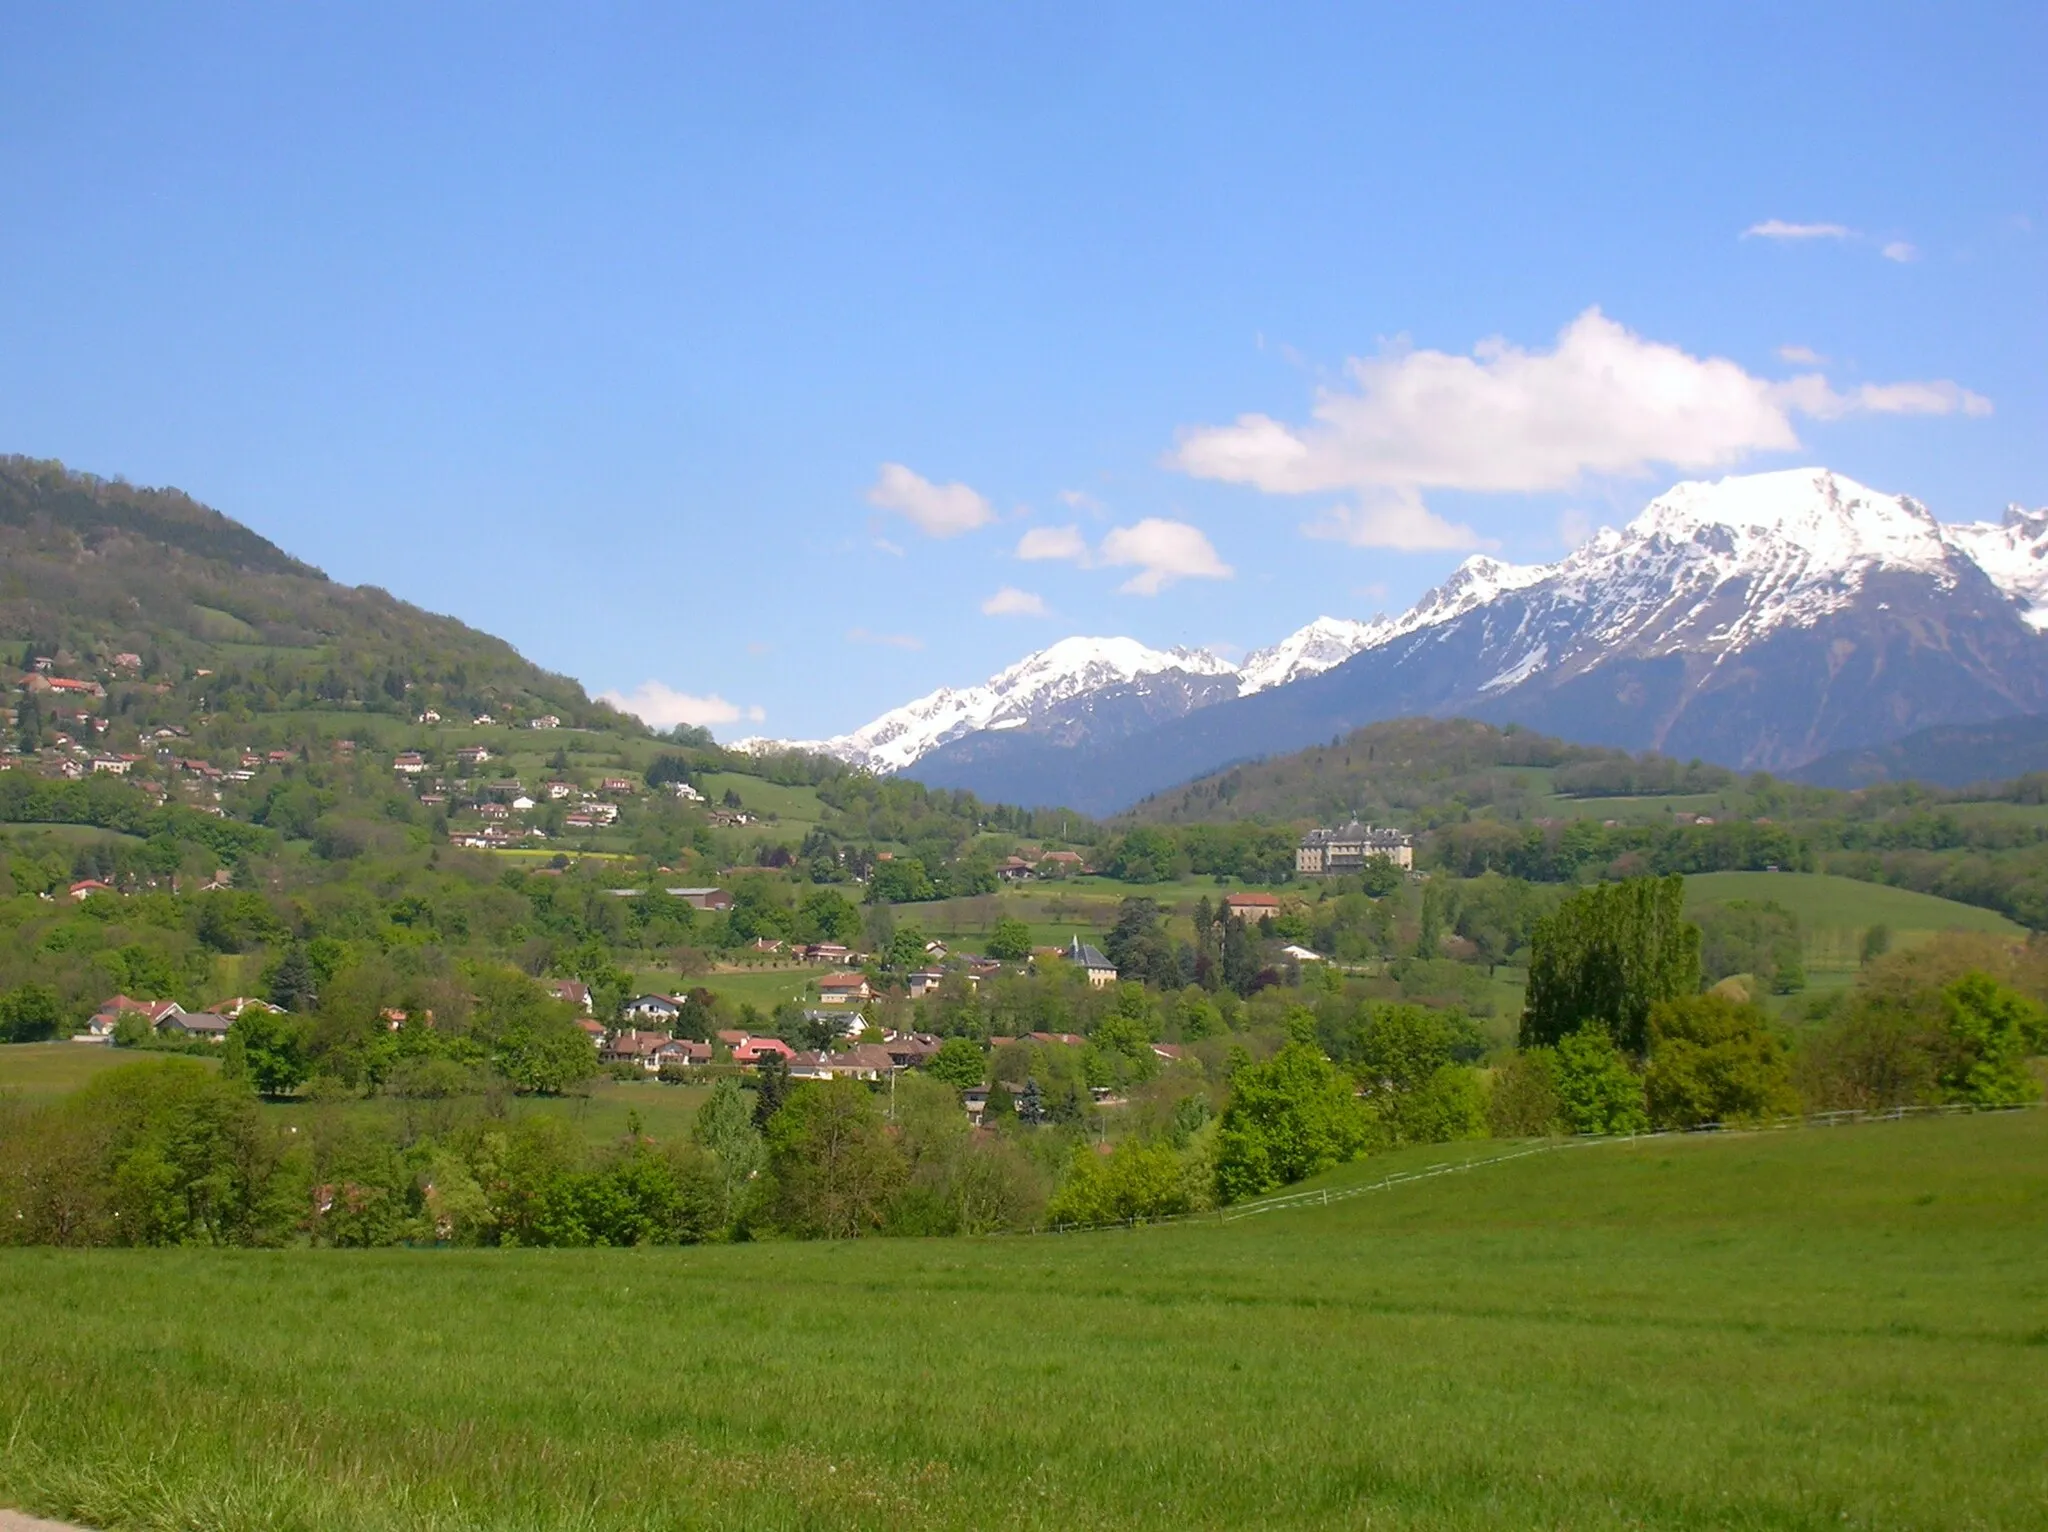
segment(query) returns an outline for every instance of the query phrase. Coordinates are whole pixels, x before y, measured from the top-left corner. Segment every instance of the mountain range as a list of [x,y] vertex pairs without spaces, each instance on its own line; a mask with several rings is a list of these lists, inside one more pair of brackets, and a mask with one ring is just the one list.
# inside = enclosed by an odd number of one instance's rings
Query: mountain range
[[1947,526],[1913,498],[1881,493],[1820,467],[1675,485],[1618,532],[1607,528],[1554,564],[1517,565],[1475,556],[1398,618],[1322,619],[1236,665],[1200,650],[1154,650],[1129,639],[1067,638],[974,687],[936,691],[842,737],[798,744],[880,772],[902,771],[932,785],[968,788],[986,799],[1111,812],[1231,763],[1293,750],[1379,720],[1420,714],[1522,724],[1577,741],[1778,771],[1885,744],[1921,729],[2048,712],[2048,512],[2011,508],[2002,521]]

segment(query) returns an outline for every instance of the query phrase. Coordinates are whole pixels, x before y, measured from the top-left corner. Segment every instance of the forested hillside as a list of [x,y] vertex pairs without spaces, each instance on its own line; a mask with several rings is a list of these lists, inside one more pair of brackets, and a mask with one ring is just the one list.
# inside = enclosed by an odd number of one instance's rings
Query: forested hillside
[[9,663],[49,658],[59,674],[107,670],[121,654],[134,655],[117,708],[160,722],[183,722],[202,700],[210,711],[268,712],[317,705],[415,716],[429,706],[523,717],[549,712],[565,720],[644,734],[643,725],[589,699],[577,681],[538,669],[502,640],[396,599],[378,588],[339,585],[247,528],[174,489],[146,489],[69,470],[61,463],[9,456],[0,460],[0,637]]
[[1251,819],[1314,822],[1361,816],[1411,826],[1419,811],[1428,820],[1444,806],[1517,805],[1552,791],[1586,796],[1716,791],[1735,779],[1723,768],[1570,743],[1515,726],[1415,717],[1373,724],[1323,745],[1225,770],[1147,799],[1124,816],[1137,823],[1182,824]]

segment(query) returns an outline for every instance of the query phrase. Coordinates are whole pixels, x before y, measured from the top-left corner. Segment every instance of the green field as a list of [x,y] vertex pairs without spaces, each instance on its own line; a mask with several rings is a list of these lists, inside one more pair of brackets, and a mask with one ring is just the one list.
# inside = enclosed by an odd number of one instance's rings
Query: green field
[[1903,889],[1828,874],[1751,872],[1697,874],[1686,877],[1687,908],[1736,900],[1773,901],[1797,915],[1805,931],[1806,967],[1816,972],[1845,972],[1858,967],[1863,932],[1880,923],[1890,928],[1894,947],[1914,946],[1943,931],[1958,930],[2016,936],[2025,934],[2022,927],[1993,911]]
[[[706,1092],[702,1087],[665,1085],[655,1080],[625,1082],[600,1078],[574,1094],[557,1097],[511,1097],[500,1103],[508,1114],[546,1113],[565,1116],[591,1144],[615,1143],[627,1134],[630,1116],[638,1115],[644,1131],[662,1140],[683,1134]],[[106,1046],[64,1042],[0,1045],[0,1100],[12,1094],[34,1102],[72,1092],[104,1070],[165,1055]],[[300,1099],[264,1103],[264,1110],[285,1122],[300,1120],[310,1113],[329,1110],[366,1118],[418,1117],[438,1119],[483,1109],[481,1098],[457,1098],[454,1102],[414,1103],[383,1097],[323,1104]]]
[[[2039,1408],[2048,1313],[2048,1112],[1821,1130],[1575,1146],[1303,1210],[1094,1235],[598,1252],[12,1251],[0,1255],[0,1377],[7,1380],[0,1500],[109,1527],[547,1529],[931,1527],[2038,1529],[2048,1497],[2048,1420]],[[1330,1178],[1338,1187],[1451,1157],[1443,1148],[1385,1157]]]
[[782,821],[811,825],[823,820],[828,812],[814,787],[777,784],[760,778],[728,772],[714,772],[702,775],[695,784],[712,806],[717,806],[727,790],[736,792],[748,812],[759,815],[772,814]]
[[103,1071],[144,1058],[160,1057],[105,1045],[60,1041],[40,1043],[0,1044],[0,1094],[15,1093],[28,1098],[46,1098],[75,1090]]

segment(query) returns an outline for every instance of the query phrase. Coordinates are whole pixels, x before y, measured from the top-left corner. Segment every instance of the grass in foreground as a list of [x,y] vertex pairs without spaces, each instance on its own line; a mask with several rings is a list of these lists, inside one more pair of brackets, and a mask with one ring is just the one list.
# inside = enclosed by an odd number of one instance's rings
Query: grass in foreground
[[[9,1252],[0,1257],[1,1499],[114,1526],[241,1528],[1106,1527],[2036,1528],[2048,1498],[2048,1427],[2037,1405],[2048,1336],[2048,1113],[1572,1148],[1301,1211],[1103,1235],[623,1252]],[[1416,1150],[1342,1172],[1340,1183],[1445,1156]]]

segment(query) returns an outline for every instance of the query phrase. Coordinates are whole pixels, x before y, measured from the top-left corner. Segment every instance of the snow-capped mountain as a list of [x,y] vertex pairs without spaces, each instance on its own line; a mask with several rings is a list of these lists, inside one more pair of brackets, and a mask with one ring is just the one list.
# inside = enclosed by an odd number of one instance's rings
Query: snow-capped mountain
[[[971,733],[1022,728],[1047,721],[1069,704],[1150,678],[1235,678],[1236,666],[1205,651],[1181,648],[1160,651],[1128,638],[1073,637],[1031,655],[979,685],[962,688],[942,688],[883,715],[849,733],[818,741],[744,741],[740,748],[796,749],[829,755],[883,775],[902,770],[940,746]],[[1190,690],[1205,693],[1216,688],[1196,686]],[[1234,683],[1224,690],[1234,696]]]
[[2010,505],[2002,521],[1952,525],[1945,529],[1951,540],[1964,549],[2000,588],[2023,605],[2025,621],[2037,629],[2048,629],[2048,507],[2031,512],[2016,504]]
[[1381,618],[1369,623],[1337,618],[1320,617],[1276,644],[1250,653],[1238,670],[1238,695],[1248,695],[1329,669],[1384,639],[1388,620]]
[[[1416,713],[1524,722],[1570,738],[1772,769],[1795,767],[1830,751],[1879,743],[1928,726],[2048,711],[2048,585],[2048,513],[2010,513],[2002,524],[1945,527],[1920,503],[1814,468],[1677,485],[1620,530],[1605,530],[1560,561],[1531,567],[1473,558],[1398,619],[1318,624],[1246,662],[1235,697],[1114,738],[970,735],[936,748],[916,765],[919,778],[1001,799],[1105,811],[1239,759],[1294,749],[1375,720]],[[1296,656],[1331,662],[1303,675]]]

